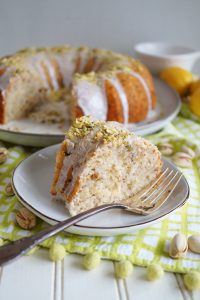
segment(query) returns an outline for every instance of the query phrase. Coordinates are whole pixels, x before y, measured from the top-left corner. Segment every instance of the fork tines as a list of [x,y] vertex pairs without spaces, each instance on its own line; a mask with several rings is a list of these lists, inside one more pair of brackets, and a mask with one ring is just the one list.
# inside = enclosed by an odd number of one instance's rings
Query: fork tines
[[[154,188],[152,192],[151,193],[151,189],[148,197],[144,197],[146,198],[142,201],[144,202],[148,201],[150,203],[155,203],[158,197],[159,197],[166,191],[172,191],[170,190],[169,189],[170,185],[173,181],[174,180],[181,178],[182,174],[179,173],[179,171],[174,172],[176,171],[171,170],[167,175],[167,171],[165,174],[165,176],[162,176],[158,182],[158,184],[157,182],[158,188],[155,190]],[[179,177],[176,176],[179,174]]]
[[182,176],[182,174],[177,170],[169,170],[169,168],[166,168],[153,182],[140,192],[138,193],[133,197],[129,199],[130,210],[131,210],[137,213],[144,214],[149,214],[151,213],[163,205],[167,200],[174,190],[178,184]]

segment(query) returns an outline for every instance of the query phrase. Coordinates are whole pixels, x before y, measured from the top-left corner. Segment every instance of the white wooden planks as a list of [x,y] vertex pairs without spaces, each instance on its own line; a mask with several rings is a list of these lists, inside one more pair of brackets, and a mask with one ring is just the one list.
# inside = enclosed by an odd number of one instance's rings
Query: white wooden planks
[[171,273],[165,272],[164,276],[159,280],[154,282],[150,282],[145,279],[146,268],[135,267],[132,275],[127,280],[120,280],[115,278],[114,273],[114,263],[102,259],[100,266],[92,271],[87,271],[82,268],[82,256],[78,255],[67,255],[64,261],[55,263],[50,261],[46,250],[39,250],[32,256],[26,256],[0,269],[0,300],[54,300],[77,300],[81,299],[94,300],[129,300],[134,299],[145,300],[151,298],[155,300],[188,300],[200,300],[200,291],[190,292],[185,289],[182,276]]
[[145,277],[146,269],[144,268],[139,267],[135,267],[132,275],[126,280],[127,292],[129,296],[129,299],[141,299],[139,300],[147,299],[151,299],[174,300],[182,300],[184,299],[178,285],[175,277],[173,273],[165,272],[163,277],[159,280],[152,282],[149,281],[145,279]]
[[65,260],[64,267],[64,295],[63,300],[80,300],[78,299],[97,300],[119,300],[117,285],[114,275],[113,263],[109,261],[102,260],[99,267],[91,271],[87,271],[83,269],[82,264],[82,256],[76,255],[68,255]]
[[51,300],[54,292],[54,264],[49,260],[48,256],[48,252],[45,250],[38,250],[34,255],[30,256],[25,256],[3,267],[0,285],[0,300],[12,300],[14,299],[19,300]]

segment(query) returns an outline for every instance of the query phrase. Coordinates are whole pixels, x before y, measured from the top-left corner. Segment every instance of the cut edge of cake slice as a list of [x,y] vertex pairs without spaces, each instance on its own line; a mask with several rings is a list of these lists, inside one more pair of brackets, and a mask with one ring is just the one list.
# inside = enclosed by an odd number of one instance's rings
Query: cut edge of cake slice
[[82,117],[75,120],[66,135],[65,139],[61,145],[57,154],[54,177],[51,189],[51,192],[54,198],[64,201],[71,215],[75,215],[81,212],[106,203],[119,203],[134,195],[156,178],[162,170],[162,162],[160,153],[157,148],[150,142],[138,136],[124,128],[121,124],[114,122],[106,122],[97,120],[91,117]]

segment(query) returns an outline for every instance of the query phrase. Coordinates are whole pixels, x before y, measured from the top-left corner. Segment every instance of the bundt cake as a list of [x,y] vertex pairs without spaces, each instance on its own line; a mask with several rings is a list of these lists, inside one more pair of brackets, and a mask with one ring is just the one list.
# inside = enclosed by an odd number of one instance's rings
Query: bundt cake
[[66,119],[70,120],[85,115],[91,115],[99,119],[106,121],[117,121],[123,123],[129,123],[138,122],[144,120],[150,110],[154,108],[156,104],[156,98],[154,86],[150,73],[143,65],[131,57],[106,50],[98,49],[91,49],[86,47],[76,48],[67,46],[52,48],[32,48],[22,50],[13,55],[0,59],[0,124],[8,123],[7,122],[25,117],[30,113],[41,121],[46,121],[41,118],[44,113],[38,118],[38,111],[47,109],[45,105],[51,105],[52,109],[52,117],[51,121],[54,120],[53,114],[57,115],[61,111]]
[[162,164],[160,153],[157,148],[148,141],[128,131],[120,124],[116,122],[108,122],[100,121],[86,116],[75,120],[66,135],[65,139],[61,145],[57,154],[54,177],[51,189],[51,193],[55,199],[59,199],[64,201],[71,215],[75,215],[85,210],[107,203],[121,202],[139,191],[157,177],[157,175],[161,172]]

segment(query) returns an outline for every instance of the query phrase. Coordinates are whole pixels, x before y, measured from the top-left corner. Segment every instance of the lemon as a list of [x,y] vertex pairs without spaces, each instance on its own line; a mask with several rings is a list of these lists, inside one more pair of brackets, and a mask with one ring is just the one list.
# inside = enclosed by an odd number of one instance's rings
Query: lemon
[[194,94],[192,93],[196,92],[196,90],[200,89],[200,79],[196,80],[192,82],[191,83],[189,87],[190,94]]
[[177,91],[180,96],[183,96],[186,92],[188,89],[190,85],[193,80],[193,74],[190,72],[186,70],[179,67],[172,67],[162,71],[160,74],[161,79],[162,79],[173,88]]
[[189,105],[192,112],[199,117],[200,117],[200,89],[197,89],[196,92],[195,92],[190,96],[190,100]]

